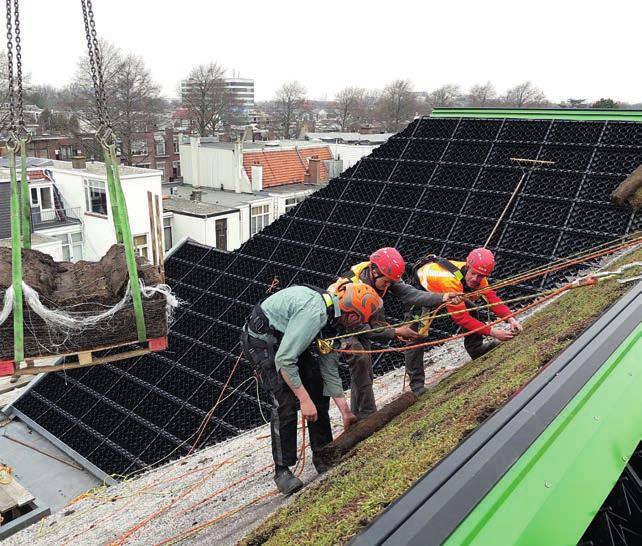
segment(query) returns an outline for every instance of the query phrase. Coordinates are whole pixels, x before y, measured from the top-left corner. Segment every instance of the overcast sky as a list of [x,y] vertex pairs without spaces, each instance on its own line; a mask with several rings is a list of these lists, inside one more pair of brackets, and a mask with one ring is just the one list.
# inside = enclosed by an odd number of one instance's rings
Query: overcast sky
[[[326,0],[322,2],[253,0],[93,0],[98,33],[127,51],[141,55],[167,97],[177,96],[177,83],[195,65],[215,60],[238,75],[255,79],[257,101],[271,98],[282,82],[297,79],[306,86],[310,98],[330,98],[347,84],[376,89],[397,78],[411,78],[417,90],[429,90],[447,83],[458,83],[466,90],[470,85],[491,80],[500,92],[528,78],[544,90],[549,98],[556,101],[572,97],[594,100],[604,96],[629,102],[642,102],[641,42],[642,1],[579,1],[573,0],[503,1],[397,1]],[[24,71],[29,72],[33,82],[62,86],[72,78],[79,55],[86,51],[79,0],[21,0]]]

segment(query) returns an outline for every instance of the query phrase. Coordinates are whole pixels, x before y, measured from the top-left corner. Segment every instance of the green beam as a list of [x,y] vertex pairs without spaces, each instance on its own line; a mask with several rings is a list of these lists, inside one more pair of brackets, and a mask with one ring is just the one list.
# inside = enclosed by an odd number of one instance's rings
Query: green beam
[[14,291],[13,323],[14,333],[14,358],[16,365],[24,360],[24,338],[23,331],[24,325],[23,321],[22,260],[21,231],[21,212],[16,167],[16,149],[10,148],[8,152],[9,158],[10,181],[11,189],[10,214],[11,218],[12,260],[12,284]]
[[617,480],[642,437],[642,415],[640,397],[642,390],[642,324],[628,337],[573,399],[445,542],[445,546],[509,544],[519,546],[538,546],[544,544],[573,545],[578,542]]
[[438,118],[474,118],[497,119],[520,119],[549,120],[553,119],[566,120],[625,121],[642,122],[642,110],[622,110],[574,109],[521,109],[499,108],[434,108],[429,117]]

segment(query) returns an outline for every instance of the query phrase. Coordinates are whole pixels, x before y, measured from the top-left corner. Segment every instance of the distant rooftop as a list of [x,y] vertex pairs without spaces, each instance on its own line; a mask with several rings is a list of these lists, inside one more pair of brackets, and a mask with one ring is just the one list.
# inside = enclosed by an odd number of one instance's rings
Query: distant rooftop
[[[255,201],[269,199],[270,195],[266,192],[246,193],[236,193],[231,191],[219,190],[208,187],[200,187],[201,193],[201,202],[220,206],[224,209],[231,210],[237,209]],[[191,185],[187,185],[175,186],[173,198],[177,197],[183,200],[189,200],[194,189]],[[167,198],[164,202],[166,204]]]
[[[284,140],[280,141],[258,141],[254,142],[248,141],[243,142],[243,147],[244,151],[249,150],[263,150],[267,152],[274,150],[291,150],[297,148],[303,148],[318,147],[319,143],[311,142],[307,140]],[[219,142],[205,141],[201,140],[200,147],[233,150],[235,145],[233,142]]]
[[[32,157],[27,157],[27,168],[53,168],[59,170],[64,170],[102,176],[106,176],[104,162],[97,162],[87,161],[85,169],[76,169],[72,167],[71,161],[65,161],[44,159]],[[131,166],[120,165],[119,169],[121,176],[145,175],[157,174],[161,171],[146,168]],[[9,179],[8,158],[4,157],[0,157],[0,179]]]
[[320,180],[328,180],[328,171],[322,160],[332,160],[333,156],[328,146],[320,146],[317,142],[315,146],[301,147],[271,150],[267,149],[246,151],[243,155],[243,166],[249,179],[252,180],[252,166],[259,163],[263,168],[262,178],[263,188],[267,188],[287,184],[305,181],[305,176],[308,169],[310,157],[316,156],[320,161],[319,167],[320,175]]
[[278,186],[270,187],[264,190],[264,193],[267,193],[271,195],[286,195],[304,191],[321,189],[327,185],[327,183],[319,184],[313,184],[297,183],[295,184],[289,184]]
[[[85,169],[76,169],[72,167],[71,161],[66,161],[52,160],[53,168],[60,170],[66,170],[76,172],[84,172],[88,174],[105,176],[105,164],[102,162],[97,162],[87,161]],[[121,176],[126,176],[150,174],[157,174],[159,171],[152,169],[132,166],[120,165],[119,169]]]
[[355,132],[316,132],[312,133],[307,133],[308,140],[312,141],[316,140],[318,141],[333,142],[340,141],[354,143],[364,142],[365,143],[381,143],[385,142],[395,134],[393,133],[385,133],[363,134]]
[[201,201],[196,201],[184,198],[172,196],[163,200],[163,210],[166,212],[172,212],[185,215],[206,218],[217,216],[231,212],[235,212],[239,209],[222,205]]

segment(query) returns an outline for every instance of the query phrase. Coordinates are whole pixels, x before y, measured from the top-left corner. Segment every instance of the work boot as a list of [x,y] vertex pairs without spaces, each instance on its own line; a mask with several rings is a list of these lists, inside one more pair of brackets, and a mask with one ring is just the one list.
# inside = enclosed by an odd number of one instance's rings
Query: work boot
[[313,453],[312,457],[312,461],[315,468],[318,474],[322,474],[330,470],[331,466],[324,462],[317,454]]
[[482,345],[482,350],[481,355],[485,355],[493,349],[500,345],[501,343],[500,341],[496,339],[492,339],[492,340],[485,341]]
[[276,465],[274,481],[279,491],[285,495],[290,495],[301,489],[303,487],[303,483],[299,478],[295,477],[288,467],[283,467]]
[[411,387],[412,392],[418,397],[419,397],[425,393],[427,389],[426,390],[425,386],[418,386],[416,387]]

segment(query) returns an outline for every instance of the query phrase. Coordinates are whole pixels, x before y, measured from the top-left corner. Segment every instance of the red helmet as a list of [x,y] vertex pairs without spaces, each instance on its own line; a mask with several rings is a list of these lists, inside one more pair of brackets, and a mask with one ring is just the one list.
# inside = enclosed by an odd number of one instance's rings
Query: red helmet
[[386,247],[376,250],[370,257],[370,262],[377,266],[382,275],[394,282],[400,282],[405,270],[405,262],[402,256],[395,248]]
[[360,322],[367,324],[373,315],[379,311],[383,306],[383,301],[373,288],[368,285],[361,283],[345,283],[338,289],[337,296],[339,301],[339,305],[342,311],[355,313],[359,316]]
[[495,258],[493,253],[489,250],[485,248],[476,248],[469,253],[466,260],[466,265],[471,269],[477,273],[484,276],[489,276],[493,271],[495,264]]

